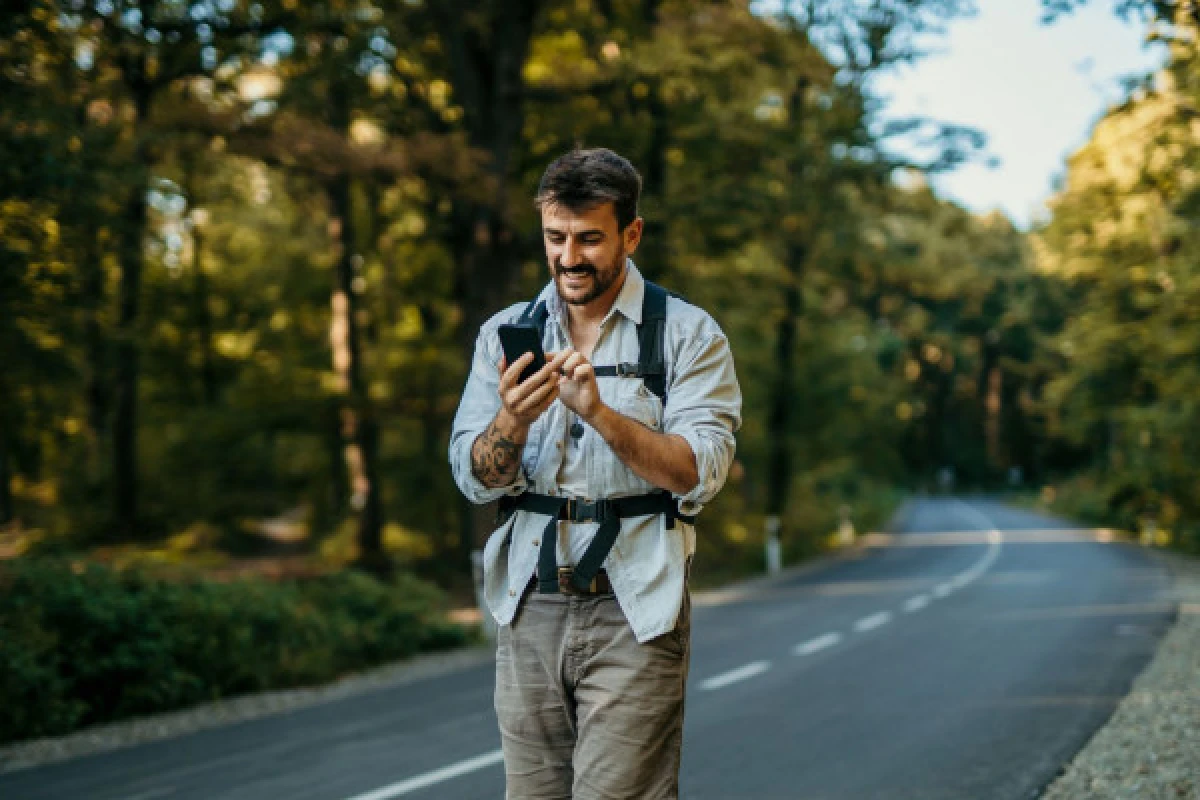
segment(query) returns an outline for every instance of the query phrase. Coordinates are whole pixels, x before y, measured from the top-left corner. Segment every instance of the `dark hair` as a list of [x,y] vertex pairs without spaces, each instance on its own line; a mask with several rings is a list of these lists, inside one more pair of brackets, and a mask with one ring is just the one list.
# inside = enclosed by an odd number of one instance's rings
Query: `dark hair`
[[535,199],[535,207],[540,210],[548,205],[558,205],[575,212],[589,210],[607,202],[613,202],[618,230],[622,231],[637,218],[639,197],[642,183],[641,176],[627,159],[606,148],[573,150],[561,156],[549,165],[542,176]]

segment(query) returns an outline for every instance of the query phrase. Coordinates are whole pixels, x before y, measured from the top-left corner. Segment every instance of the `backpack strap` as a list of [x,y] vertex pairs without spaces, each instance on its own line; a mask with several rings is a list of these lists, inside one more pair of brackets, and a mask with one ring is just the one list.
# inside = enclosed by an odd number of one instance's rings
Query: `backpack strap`
[[648,389],[666,403],[666,376],[665,353],[666,310],[668,291],[649,281],[645,281],[641,323],[636,326],[639,343],[639,359],[637,363],[624,362],[614,366],[594,366],[596,377],[640,377]]
[[[595,366],[594,370],[597,377],[641,377],[649,391],[658,396],[665,406],[666,400],[666,373],[665,350],[667,290],[647,280],[644,284],[641,323],[636,327],[639,344],[639,359],[637,363],[623,363],[613,366]],[[521,324],[533,325],[537,328],[540,340],[544,340],[548,314],[546,303],[535,298],[526,307],[517,321]]]
[[665,406],[666,400],[666,378],[665,347],[667,291],[656,284],[646,280],[642,309],[642,322],[637,328],[639,343],[639,372],[648,390],[658,396]]
[[544,342],[545,330],[548,317],[548,310],[544,301],[535,298],[527,304],[527,305],[518,319],[518,324],[527,325],[533,325],[537,328],[539,335],[539,340]]

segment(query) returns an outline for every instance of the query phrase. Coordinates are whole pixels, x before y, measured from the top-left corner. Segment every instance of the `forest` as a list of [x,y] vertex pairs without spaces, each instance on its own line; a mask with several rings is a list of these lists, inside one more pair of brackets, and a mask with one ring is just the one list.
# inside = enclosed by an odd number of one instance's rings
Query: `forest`
[[[1046,217],[1020,231],[1002,214],[975,215],[931,192],[929,176],[987,154],[982,134],[935,119],[885,119],[871,77],[921,55],[925,41],[972,6],[967,0],[809,0],[768,4],[733,0],[262,0],[40,0],[12,3],[0,23],[0,557],[80,557],[118,567],[187,565],[213,575],[316,576],[354,565],[383,578],[409,572],[469,598],[470,552],[481,547],[492,516],[460,498],[445,458],[449,429],[479,323],[507,304],[531,297],[548,279],[533,194],[544,166],[571,147],[607,146],[630,158],[644,177],[645,242],[636,259],[645,274],[711,312],[731,339],[746,403],[736,462],[724,492],[700,519],[698,576],[710,582],[761,570],[764,530],[777,520],[789,562],[823,550],[844,516],[860,531],[881,525],[908,492],[995,490],[1193,551],[1200,549],[1200,225],[1200,14],[1190,2],[1120,2],[1112,11],[1145,21],[1170,53],[1163,69],[1139,79],[1068,162]],[[897,156],[898,136],[921,141],[924,160]],[[1046,1],[1047,24],[1079,3]]]

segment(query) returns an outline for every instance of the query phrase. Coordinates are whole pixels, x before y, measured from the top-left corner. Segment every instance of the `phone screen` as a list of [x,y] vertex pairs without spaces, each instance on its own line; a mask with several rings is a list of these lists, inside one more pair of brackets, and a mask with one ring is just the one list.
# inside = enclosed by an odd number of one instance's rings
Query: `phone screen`
[[519,379],[522,383],[543,367],[546,363],[541,341],[537,328],[531,325],[504,324],[498,327],[498,333],[507,363],[511,365],[526,352],[534,352],[533,362],[525,368],[521,374]]

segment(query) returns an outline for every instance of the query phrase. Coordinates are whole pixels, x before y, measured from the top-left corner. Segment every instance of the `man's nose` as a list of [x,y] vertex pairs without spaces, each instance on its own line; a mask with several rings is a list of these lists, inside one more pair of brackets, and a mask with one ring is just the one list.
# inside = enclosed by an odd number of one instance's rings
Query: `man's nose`
[[572,238],[568,237],[564,243],[562,252],[560,258],[560,263],[563,268],[570,268],[576,265],[580,262],[580,250],[577,244],[575,244]]

